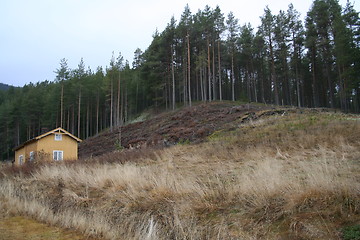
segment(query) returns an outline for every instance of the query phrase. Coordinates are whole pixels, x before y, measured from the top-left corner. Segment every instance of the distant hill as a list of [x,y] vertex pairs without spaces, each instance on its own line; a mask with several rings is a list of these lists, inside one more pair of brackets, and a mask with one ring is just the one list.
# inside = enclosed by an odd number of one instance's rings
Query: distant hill
[[8,90],[11,86],[6,84],[0,83],[0,90]]

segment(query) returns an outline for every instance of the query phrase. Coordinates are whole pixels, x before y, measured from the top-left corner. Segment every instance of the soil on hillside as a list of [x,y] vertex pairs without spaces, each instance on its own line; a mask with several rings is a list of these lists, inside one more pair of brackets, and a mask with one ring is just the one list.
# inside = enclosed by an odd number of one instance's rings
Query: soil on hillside
[[4,217],[0,215],[0,240],[63,240],[88,240],[95,239],[80,234],[75,232],[68,229],[62,229],[54,226],[50,226],[46,224],[38,222],[35,220],[21,216]]
[[[200,142],[216,131],[220,130],[230,130],[237,126],[241,122],[253,117],[257,114],[261,112],[269,114],[274,114],[277,110],[271,106],[252,104],[237,105],[223,102],[225,103],[205,103],[172,112],[162,113],[148,120],[130,124],[115,129],[111,132],[107,131],[96,136],[87,139],[80,144],[79,149],[79,156],[81,159],[98,156],[124,148],[137,148],[160,147],[168,146],[180,143],[196,142]],[[121,138],[121,143],[118,139]]]

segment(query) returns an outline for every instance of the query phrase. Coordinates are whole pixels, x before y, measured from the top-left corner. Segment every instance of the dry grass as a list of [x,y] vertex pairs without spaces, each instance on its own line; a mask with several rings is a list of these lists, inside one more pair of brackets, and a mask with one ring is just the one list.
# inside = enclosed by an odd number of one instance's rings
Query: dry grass
[[19,216],[15,216],[13,217],[9,217],[2,219],[0,217],[0,240],[9,240],[7,239],[19,240],[23,239],[30,240],[91,240],[88,237],[82,236],[75,232],[67,230],[62,229],[44,224],[25,217]]
[[7,208],[32,216],[44,222],[78,230],[88,235],[108,239],[339,239],[341,226],[360,221],[360,168],[360,124],[356,117],[349,120],[347,116],[325,113],[313,115],[303,115],[295,114],[269,117],[243,124],[233,132],[221,133],[211,136],[211,142],[195,145],[181,145],[158,151],[151,155],[139,155],[135,163],[99,162],[91,162],[91,164],[49,165],[40,166],[29,175],[8,175],[0,180],[0,196],[6,200]]

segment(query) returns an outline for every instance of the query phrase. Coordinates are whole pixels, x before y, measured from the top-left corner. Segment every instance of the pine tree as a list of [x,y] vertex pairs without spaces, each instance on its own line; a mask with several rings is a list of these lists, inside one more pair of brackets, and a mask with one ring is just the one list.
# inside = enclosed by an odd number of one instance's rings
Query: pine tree
[[56,75],[56,81],[60,82],[61,86],[61,90],[60,103],[61,107],[60,114],[60,127],[64,127],[63,121],[64,113],[64,82],[68,80],[70,72],[68,68],[67,61],[64,57],[60,61],[60,68],[55,71]]
[[[221,58],[221,36],[226,29],[225,27],[224,20],[225,19],[223,14],[221,11],[219,6],[218,6],[214,9],[213,13],[214,23],[215,42],[217,42],[217,46],[218,64],[218,84],[219,100],[222,101],[222,79]],[[215,56],[213,56],[213,57],[215,61]],[[214,67],[214,72],[215,70],[215,65]],[[214,46],[215,48],[215,43]]]
[[74,70],[74,78],[76,86],[76,87],[78,90],[78,109],[77,118],[78,116],[77,123],[77,134],[80,139],[82,137],[81,132],[81,107],[82,93],[82,89],[86,75],[85,66],[83,59],[82,57],[79,64],[78,63],[78,68]]
[[305,34],[302,22],[300,19],[300,15],[294,8],[291,3],[287,11],[287,16],[289,20],[290,43],[291,53],[291,59],[290,64],[292,68],[292,74],[295,80],[296,90],[296,96],[297,106],[300,107],[302,106],[301,93],[300,89],[301,89],[300,71],[301,61],[304,43],[304,34]]
[[191,80],[190,63],[191,65],[190,59],[191,61],[190,53],[191,55],[190,46],[190,40],[191,28],[193,24],[193,18],[188,4],[187,4],[181,16],[181,18],[179,24],[179,33],[182,38],[182,52],[185,53],[186,57],[183,57],[182,62],[183,60],[183,72],[184,78],[183,76],[184,82],[183,90],[184,98],[184,104],[189,103],[190,106],[191,104],[191,85],[190,87]]
[[241,27],[240,32],[240,36],[238,41],[240,52],[240,59],[242,59],[242,63],[244,71],[246,83],[246,94],[248,98],[249,101],[253,101],[257,102],[258,101],[257,92],[257,87],[255,75],[254,70],[254,62],[253,64],[254,58],[253,49],[254,39],[253,30],[250,24],[246,24]]
[[271,70],[271,76],[272,84],[274,91],[274,96],[275,104],[278,105],[280,104],[279,99],[277,76],[275,66],[274,42],[274,35],[275,19],[271,12],[271,11],[268,6],[264,9],[264,14],[261,18],[261,23],[260,29],[263,35],[266,40],[267,47],[269,52],[269,59],[270,59],[269,63]]
[[238,19],[234,16],[233,12],[230,12],[226,21],[228,34],[227,41],[228,47],[230,52],[231,60],[231,91],[232,101],[235,101],[235,81],[234,62],[234,57],[236,49],[236,40],[237,42],[239,28],[238,23]]

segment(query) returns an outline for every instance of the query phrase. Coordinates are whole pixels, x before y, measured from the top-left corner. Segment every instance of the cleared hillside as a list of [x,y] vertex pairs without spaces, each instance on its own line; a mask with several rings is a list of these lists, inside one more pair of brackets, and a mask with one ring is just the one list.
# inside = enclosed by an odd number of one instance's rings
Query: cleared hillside
[[[183,108],[179,110],[162,113],[155,116],[147,120],[128,124],[120,128],[116,128],[111,131],[108,130],[98,135],[85,140],[80,144],[79,151],[80,158],[84,159],[97,156],[122,149],[145,148],[153,148],[166,147],[182,143],[198,143],[208,139],[206,138],[217,131],[232,131],[240,125],[248,120],[254,120],[265,115],[284,114],[287,112],[304,112],[304,109],[278,108],[261,104],[247,104],[237,105],[231,102],[226,102],[221,103],[217,102],[213,103],[200,104],[190,108]],[[317,112],[323,110],[313,110]]]
[[[273,108],[264,106],[226,106],[222,104],[199,105],[193,109],[185,109],[172,113],[167,113],[142,123],[155,134],[146,136],[161,136],[157,146],[164,146],[164,135],[159,134],[161,128],[166,129],[164,123],[179,127],[188,123],[175,117],[182,116],[197,127],[183,129],[198,129],[195,118],[205,127],[214,124],[210,130],[200,137],[184,138],[175,145],[161,149],[148,145],[139,149],[115,150],[92,158],[70,164],[56,164],[34,167],[26,166],[22,169],[2,169],[0,183],[0,195],[6,206],[16,212],[28,215],[45,222],[80,231],[87,235],[103,239],[351,239],[360,222],[360,116],[337,113],[320,109]],[[213,120],[205,124],[200,116],[196,116],[196,111],[214,112]],[[98,141],[114,141],[117,132],[100,135]],[[134,131],[141,128],[138,124],[125,126],[121,136],[127,136],[126,127]],[[222,109],[225,118],[219,115]],[[224,123],[216,125],[222,118]]]

